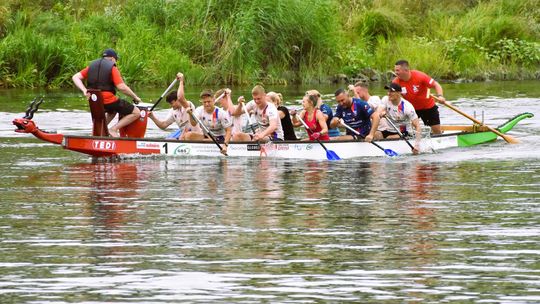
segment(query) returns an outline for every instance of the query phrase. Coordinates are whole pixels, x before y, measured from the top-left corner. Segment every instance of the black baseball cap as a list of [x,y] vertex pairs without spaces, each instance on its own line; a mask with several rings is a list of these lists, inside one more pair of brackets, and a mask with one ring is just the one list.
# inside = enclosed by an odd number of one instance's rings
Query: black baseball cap
[[401,94],[402,90],[402,89],[400,85],[396,83],[392,83],[390,84],[385,86],[384,88],[390,91],[395,92],[400,92]]
[[104,50],[102,54],[102,57],[112,57],[116,59],[117,60],[118,60],[118,56],[116,52],[113,49],[109,48],[105,50]]

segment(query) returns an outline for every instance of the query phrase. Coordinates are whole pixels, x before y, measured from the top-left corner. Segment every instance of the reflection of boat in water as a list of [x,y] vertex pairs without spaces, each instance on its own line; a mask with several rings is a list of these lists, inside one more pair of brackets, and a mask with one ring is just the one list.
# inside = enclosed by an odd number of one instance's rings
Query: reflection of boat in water
[[[21,133],[30,133],[42,140],[61,145],[66,149],[98,157],[108,157],[122,155],[149,155],[147,154],[178,156],[199,156],[218,157],[222,156],[218,147],[213,142],[171,140],[159,138],[144,138],[147,121],[147,107],[141,107],[141,118],[125,128],[121,133],[124,137],[117,138],[106,136],[106,125],[92,114],[94,123],[93,136],[81,136],[50,133],[39,129],[32,120],[33,115],[38,109],[31,104],[25,117],[14,119],[13,124],[18,128],[14,131]],[[323,160],[327,158],[326,152],[321,145],[315,142],[297,141],[281,141],[262,144],[251,142],[231,142],[228,148],[228,155],[242,157],[273,157],[278,158]],[[443,126],[444,134],[423,138],[420,144],[420,151],[427,152],[456,147],[467,147],[497,140],[497,135],[491,132],[484,126],[472,125],[470,126]],[[324,143],[327,149],[333,151],[341,158],[351,158],[385,156],[385,150],[392,150],[399,154],[413,154],[406,140],[398,139],[376,141],[382,148],[362,140],[330,141]],[[509,131],[522,119],[534,117],[532,113],[523,113],[507,121],[497,128],[500,132],[505,133]]]

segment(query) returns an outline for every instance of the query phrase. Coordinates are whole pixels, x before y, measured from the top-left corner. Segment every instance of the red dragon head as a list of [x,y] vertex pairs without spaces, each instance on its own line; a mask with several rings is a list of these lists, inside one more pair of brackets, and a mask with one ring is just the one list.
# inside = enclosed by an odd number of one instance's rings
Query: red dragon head
[[38,101],[36,96],[30,104],[26,111],[24,118],[18,118],[13,120],[13,124],[18,128],[14,132],[23,133],[35,133],[38,129],[34,122],[32,120],[34,114],[38,109],[39,105],[43,102],[43,97]]
[[21,133],[33,133],[35,132],[39,129],[31,119],[26,118],[22,117],[24,118],[18,118],[14,119],[12,123],[18,128],[14,131],[16,132]]
[[44,101],[42,97],[38,102],[36,97],[31,103],[26,112],[24,117],[14,119],[12,123],[17,127],[15,132],[21,133],[31,133],[36,137],[45,141],[57,144],[61,144],[63,140],[64,135],[40,130],[32,120],[34,114],[38,109],[39,105]]

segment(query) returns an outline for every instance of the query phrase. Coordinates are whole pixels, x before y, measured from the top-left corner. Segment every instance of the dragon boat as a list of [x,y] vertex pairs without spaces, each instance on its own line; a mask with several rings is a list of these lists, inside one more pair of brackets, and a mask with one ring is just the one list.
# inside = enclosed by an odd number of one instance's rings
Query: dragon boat
[[[224,157],[215,143],[204,141],[183,141],[174,139],[154,138],[145,138],[148,107],[140,106],[141,114],[140,118],[120,131],[120,137],[112,137],[108,135],[103,106],[99,94],[91,94],[98,97],[89,99],[93,123],[93,131],[91,136],[79,135],[65,135],[45,131],[39,128],[32,119],[43,99],[33,101],[27,110],[24,117],[14,119],[13,123],[16,127],[15,133],[29,133],[44,141],[60,145],[65,149],[82,153],[95,157],[113,157],[129,155],[161,155],[187,157],[191,156]],[[310,141],[279,141],[266,143],[244,142],[231,142],[228,147],[228,157],[270,157],[290,159],[305,159],[322,160],[327,159],[328,150],[343,159],[369,157],[404,155],[413,154],[409,143],[404,139],[381,140],[371,143],[360,140],[338,140],[326,141],[321,144]],[[498,137],[497,133],[507,133],[519,122],[524,119],[533,117],[532,113],[522,113],[510,119],[495,129],[478,124],[468,125],[455,125],[441,126],[445,133],[438,135],[427,136],[420,141],[420,152],[425,153],[430,153],[443,149],[472,146],[495,141]]]

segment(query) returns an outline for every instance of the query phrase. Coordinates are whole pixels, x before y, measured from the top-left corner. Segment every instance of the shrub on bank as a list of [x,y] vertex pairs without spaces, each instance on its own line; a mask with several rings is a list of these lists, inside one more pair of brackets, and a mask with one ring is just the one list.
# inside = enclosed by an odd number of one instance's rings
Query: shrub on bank
[[161,85],[169,83],[177,71],[183,71],[192,83],[223,83],[246,84],[258,82],[287,84],[291,83],[326,82],[331,74],[346,74],[350,79],[359,76],[382,80],[398,58],[408,59],[414,67],[424,70],[434,77],[450,79],[526,78],[538,76],[540,27],[536,21],[540,11],[534,0],[450,1],[382,0],[378,1],[364,0],[347,1],[327,0],[302,1],[298,0],[228,0],[214,1],[192,0],[124,0],[105,5],[102,1],[6,0],[0,4],[0,87],[50,87],[71,86],[71,76],[99,56],[101,50],[113,46],[120,55],[119,66],[128,84]]

